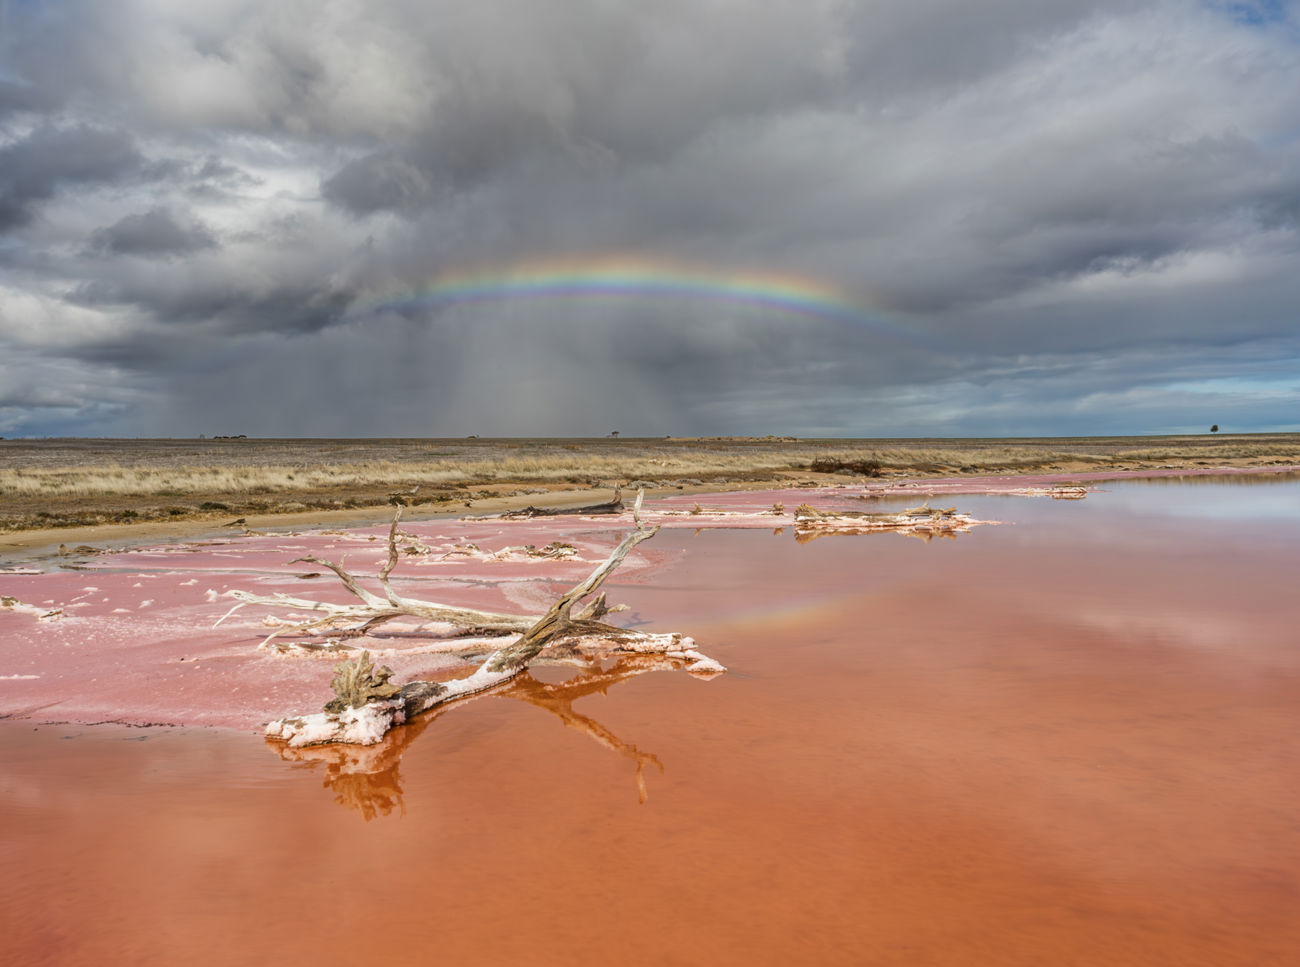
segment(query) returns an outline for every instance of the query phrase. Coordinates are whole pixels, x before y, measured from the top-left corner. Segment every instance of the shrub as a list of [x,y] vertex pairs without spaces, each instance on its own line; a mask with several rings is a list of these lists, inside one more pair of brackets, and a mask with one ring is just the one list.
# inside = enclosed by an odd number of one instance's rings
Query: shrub
[[813,461],[809,468],[812,472],[829,473],[834,473],[846,471],[872,477],[880,476],[882,468],[881,461],[874,459],[847,460],[834,458],[818,458]]

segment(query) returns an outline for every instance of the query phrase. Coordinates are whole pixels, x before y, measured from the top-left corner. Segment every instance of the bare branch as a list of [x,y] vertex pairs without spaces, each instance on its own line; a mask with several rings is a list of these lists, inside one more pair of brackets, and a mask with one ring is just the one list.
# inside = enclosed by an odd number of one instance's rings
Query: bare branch
[[402,514],[403,505],[399,503],[396,507],[388,538],[388,557],[378,576],[379,581],[386,593],[389,601],[397,608],[398,604],[395,594],[388,583],[389,576],[397,564],[399,555],[398,544],[398,527]]
[[[347,620],[363,622],[358,631],[402,615],[448,622],[461,629],[522,631],[519,638],[490,652],[471,675],[445,682],[414,681],[402,686],[396,695],[375,698],[357,707],[327,707],[326,712],[278,720],[267,725],[267,736],[284,740],[294,747],[334,742],[374,745],[390,729],[435,706],[496,688],[515,677],[548,646],[563,642],[580,653],[655,655],[685,664],[690,671],[707,676],[722,672],[724,667],[694,649],[691,640],[680,635],[657,635],[617,628],[598,620],[620,608],[610,608],[603,593],[574,615],[572,610],[581,600],[595,593],[635,546],[658,533],[658,527],[647,529],[640,520],[641,491],[632,509],[636,526],[590,574],[563,595],[541,616],[501,615],[404,598],[392,590],[388,579],[398,560],[400,506],[389,533],[389,556],[378,578],[389,596],[386,602],[364,589],[342,567],[308,558],[303,559],[331,568],[354,595],[370,607],[331,605],[278,595],[262,599],[244,592],[233,592],[243,602],[297,607],[327,612],[324,617],[277,630],[266,640],[295,631],[307,633]],[[369,661],[364,652],[351,677],[366,681],[361,665]],[[388,688],[386,676],[378,686]]]
[[638,525],[638,529],[628,534],[609,556],[585,580],[563,595],[515,644],[503,649],[486,664],[494,671],[520,667],[528,662],[553,639],[564,635],[573,623],[570,612],[576,602],[594,592],[611,572],[621,564],[629,551],[639,543],[652,537],[659,531],[658,527],[647,530]]
[[339,564],[317,558],[311,554],[297,559],[289,563],[309,563],[325,567],[334,572],[341,580],[346,588],[370,608],[382,608],[387,606],[387,602],[359,585],[354,577],[342,567],[342,558]]

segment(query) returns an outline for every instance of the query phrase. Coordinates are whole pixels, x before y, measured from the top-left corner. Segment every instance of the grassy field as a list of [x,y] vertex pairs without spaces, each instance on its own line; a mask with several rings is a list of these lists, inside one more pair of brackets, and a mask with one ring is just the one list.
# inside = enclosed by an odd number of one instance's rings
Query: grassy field
[[0,440],[0,530],[9,530],[382,506],[392,493],[420,487],[413,504],[450,510],[478,500],[544,491],[630,484],[682,489],[764,484],[793,485],[841,480],[848,476],[943,476],[977,474],[1300,464],[1300,434],[1207,434],[1199,436],[1031,439],[945,439],[799,440],[788,438],[271,440],[267,439],[178,440],[94,439]]

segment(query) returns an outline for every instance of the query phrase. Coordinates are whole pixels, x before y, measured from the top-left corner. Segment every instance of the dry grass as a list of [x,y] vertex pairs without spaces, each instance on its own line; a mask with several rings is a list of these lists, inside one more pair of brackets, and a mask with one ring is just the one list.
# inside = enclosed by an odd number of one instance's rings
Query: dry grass
[[471,499],[475,488],[547,487],[586,486],[635,481],[681,487],[764,481],[781,482],[825,478],[808,472],[811,464],[877,466],[880,474],[940,474],[1122,468],[1300,464],[1300,433],[1176,437],[991,440],[795,440],[783,438],[535,440],[68,440],[0,441],[0,529],[149,518],[379,505],[393,492],[418,486],[424,502]]

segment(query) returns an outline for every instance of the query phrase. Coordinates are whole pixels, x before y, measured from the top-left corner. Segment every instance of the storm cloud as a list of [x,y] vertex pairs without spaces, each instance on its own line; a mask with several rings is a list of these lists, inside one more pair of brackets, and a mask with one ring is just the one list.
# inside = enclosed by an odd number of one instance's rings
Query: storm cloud
[[[606,2],[281,0],[277,3],[67,2],[0,6],[0,432],[11,434],[590,434],[785,433],[829,435],[1028,434],[1300,429],[1300,73],[1300,19],[1294,3],[856,0]],[[593,264],[613,254],[730,277],[799,279],[860,308],[835,320],[672,294],[441,302],[416,299],[446,274],[557,259]]]
[[200,223],[181,225],[167,208],[157,208],[140,214],[125,216],[114,224],[92,233],[91,244],[94,249],[107,254],[130,254],[150,256],[182,255],[217,246],[217,241],[210,231]]
[[130,136],[123,132],[103,130],[80,125],[68,128],[42,127],[0,149],[0,230],[15,228],[29,221],[37,205],[52,198],[58,189],[119,182],[142,171],[143,161]]

